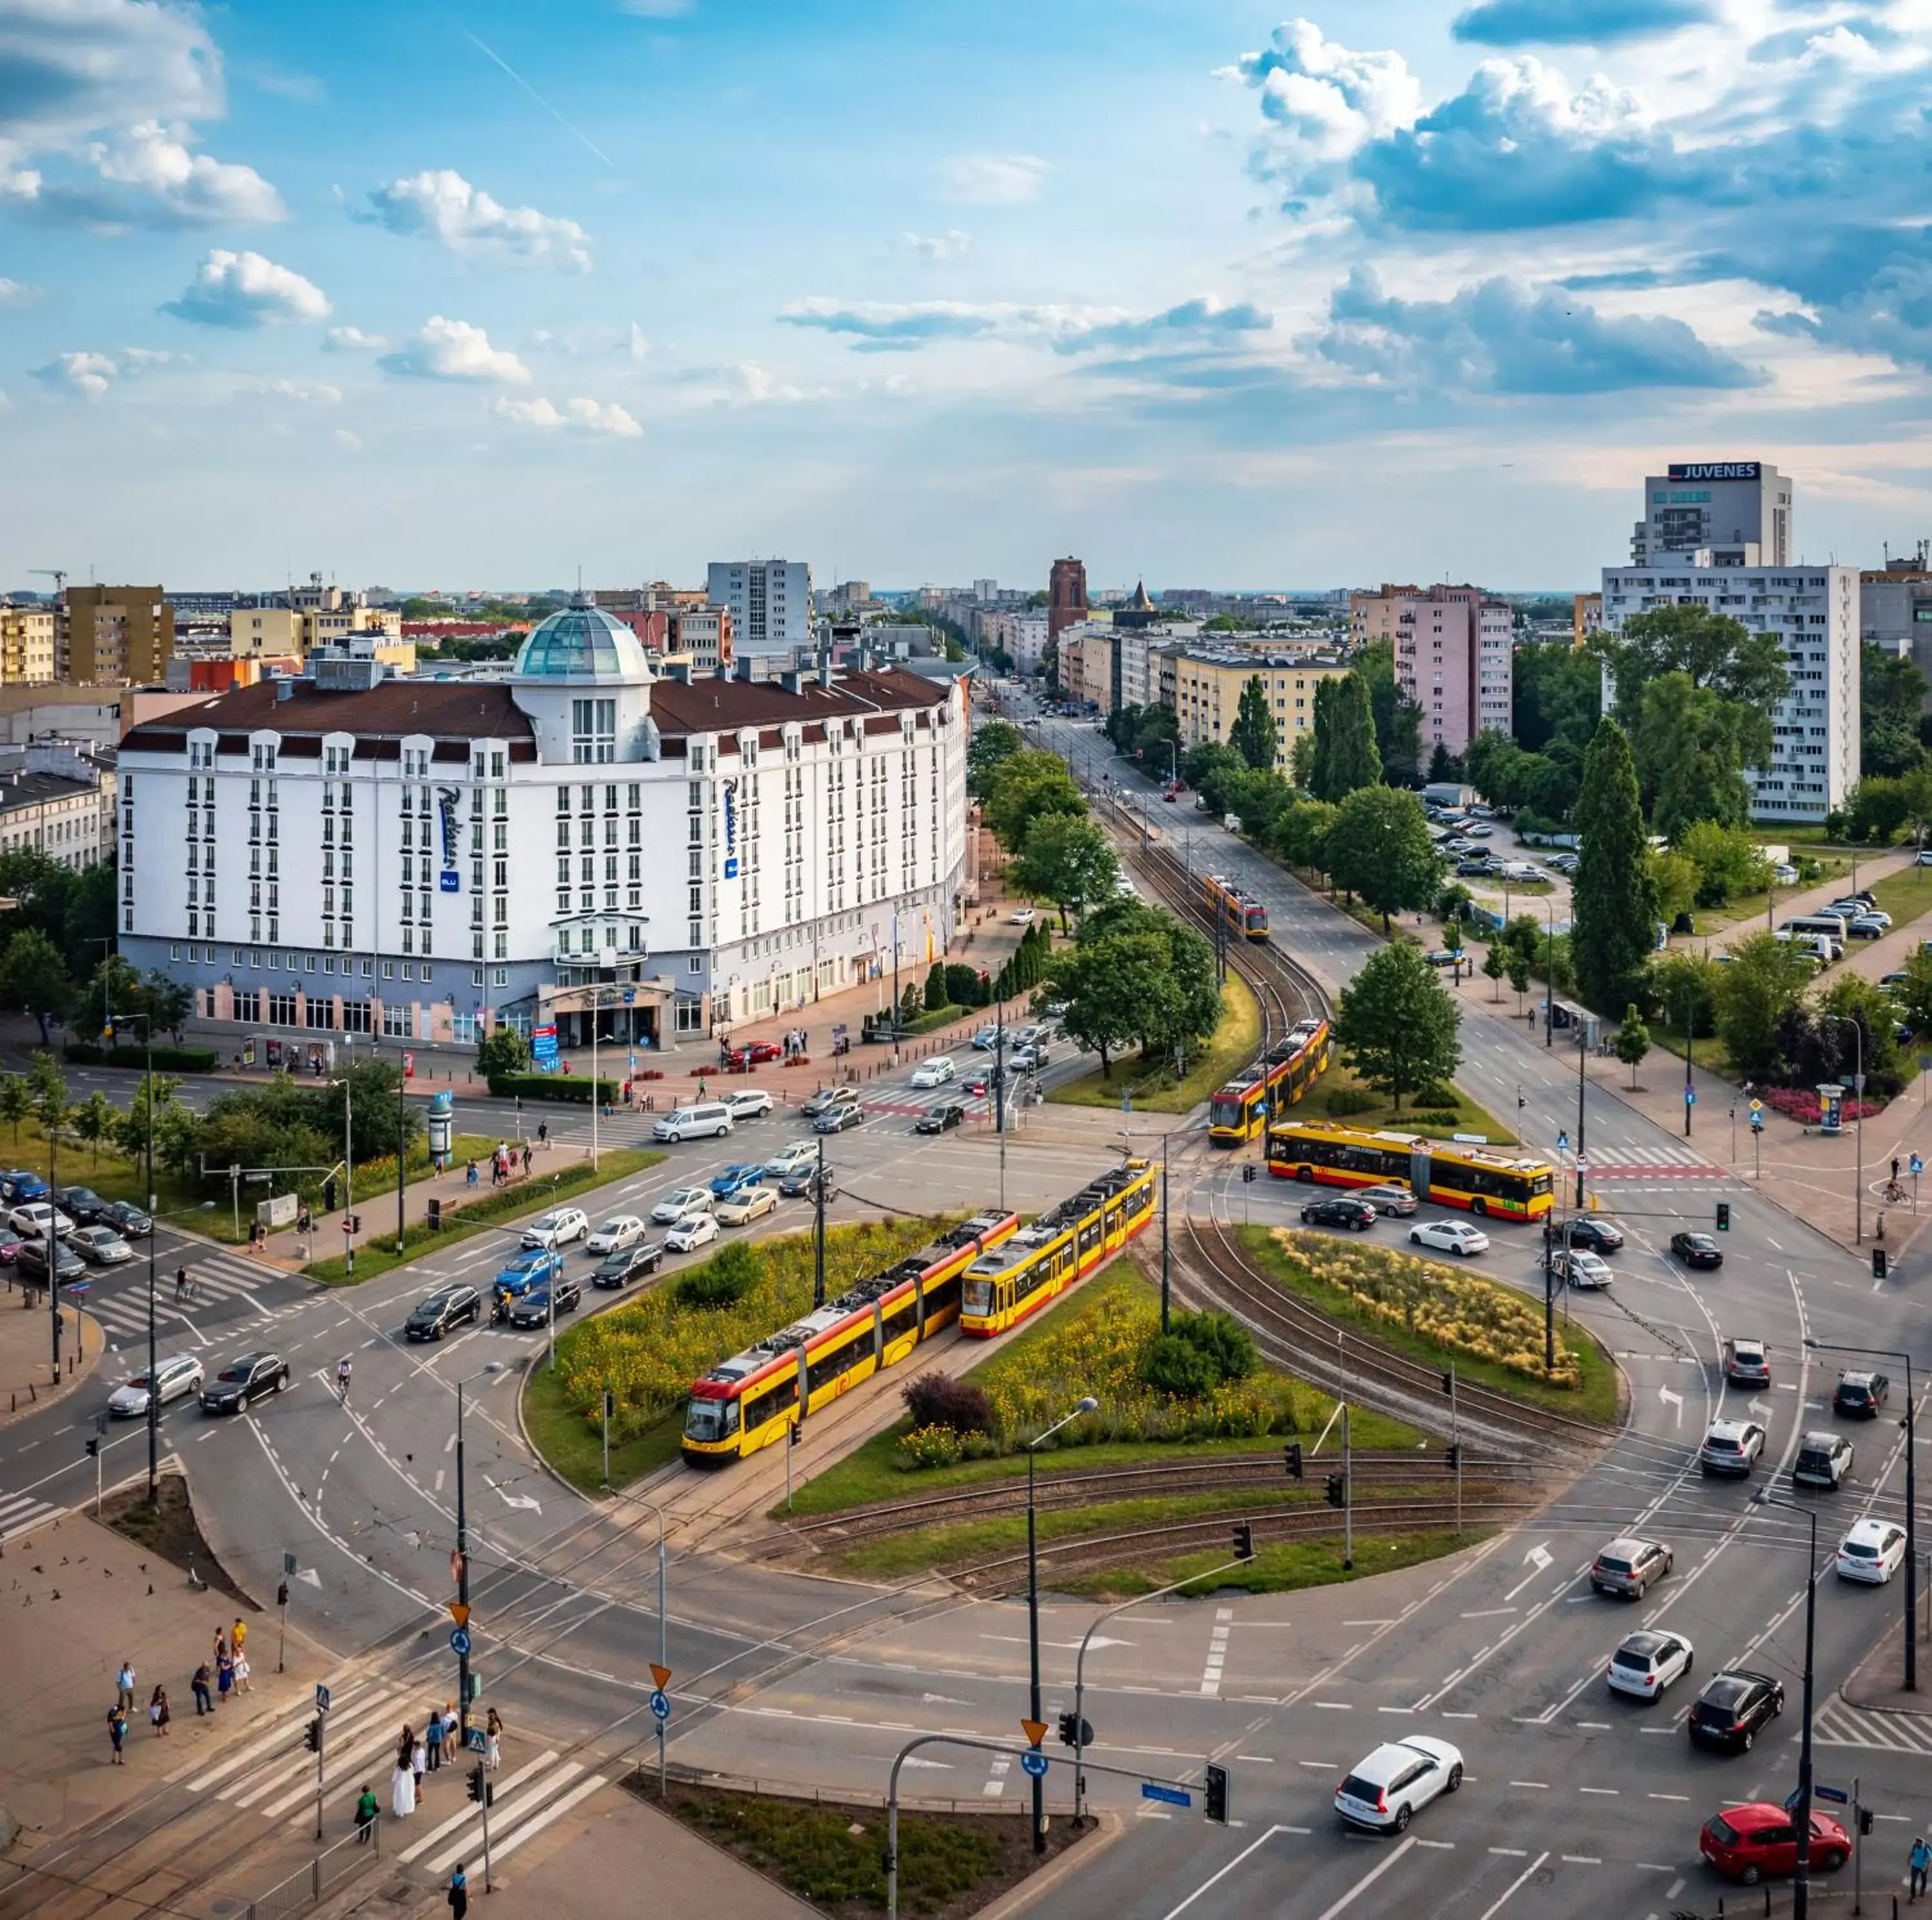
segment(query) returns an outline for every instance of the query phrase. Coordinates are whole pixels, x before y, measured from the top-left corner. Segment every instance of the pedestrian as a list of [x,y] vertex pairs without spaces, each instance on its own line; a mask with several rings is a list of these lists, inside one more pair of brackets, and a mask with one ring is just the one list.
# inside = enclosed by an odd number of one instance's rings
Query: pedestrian
[[704,1077],[700,1074],[697,1078],[697,1098],[700,1102],[704,1100],[706,1092],[706,1083]]
[[228,1650],[228,1643],[226,1635],[224,1630],[218,1628],[214,1639],[213,1657],[218,1663]]
[[164,1736],[166,1735],[171,1716],[166,1693],[164,1686],[158,1685],[154,1689],[148,1710],[152,1727],[158,1736]]
[[440,1709],[433,1708],[425,1731],[424,1741],[427,1751],[427,1763],[428,1770],[437,1770],[441,1765],[443,1729]]
[[467,1903],[466,1877],[463,1863],[460,1862],[456,1865],[450,1880],[447,1897],[453,1920],[465,1920]]
[[136,1682],[136,1672],[130,1661],[124,1660],[117,1676],[117,1705],[124,1710],[131,1710],[134,1703],[134,1691]]
[[1890,1179],[1894,1185],[1898,1182],[1900,1176],[1900,1162],[1898,1157],[1894,1156],[1891,1158],[1890,1167]]
[[479,1183],[476,1164],[472,1157],[466,1164],[466,1185],[472,1188]]
[[358,1844],[367,1845],[379,1811],[379,1803],[369,1784],[366,1782],[362,1787],[356,1804],[355,1815]]
[[244,1620],[238,1616],[234,1622],[230,1636],[230,1646],[238,1659],[243,1652],[248,1631]]
[[499,1769],[500,1763],[500,1742],[502,1732],[502,1725],[496,1710],[493,1708],[488,1711],[486,1728],[486,1746],[485,1763],[488,1770],[493,1772]]
[[426,1740],[420,1736],[412,1744],[410,1762],[413,1781],[416,1803],[419,1805],[422,1799],[423,1777],[426,1769]]
[[250,1664],[244,1654],[238,1652],[234,1657],[235,1688],[237,1693],[252,1692],[251,1670]]
[[404,1722],[398,1736],[396,1748],[396,1763],[399,1767],[407,1769],[411,1766],[416,1740],[414,1730],[409,1723]]
[[445,1760],[453,1764],[458,1759],[462,1730],[454,1701],[445,1703],[442,1717]]
[[1910,1880],[1910,1899],[1915,1901],[1927,1889],[1928,1870],[1932,1868],[1932,1848],[1922,1836],[1916,1836],[1912,1841],[1909,1856]]
[[530,1173],[532,1158],[532,1149],[527,1140],[524,1145],[521,1157],[522,1170],[526,1178]]
[[197,1667],[191,1682],[197,1718],[214,1711],[211,1697],[212,1674],[208,1664],[205,1662]]
[[217,1658],[216,1667],[218,1702],[224,1704],[233,1688],[235,1679],[235,1664],[233,1658],[224,1646]]
[[548,1121],[540,1121],[537,1132],[537,1137],[540,1146],[548,1146]]
[[107,1723],[112,1746],[111,1764],[117,1766],[124,1764],[122,1749],[128,1726],[126,1712],[118,1701],[107,1714]]
[[392,1817],[399,1820],[406,1819],[415,1810],[416,1787],[407,1761],[404,1759],[399,1761],[392,1771],[391,1785],[391,1805]]

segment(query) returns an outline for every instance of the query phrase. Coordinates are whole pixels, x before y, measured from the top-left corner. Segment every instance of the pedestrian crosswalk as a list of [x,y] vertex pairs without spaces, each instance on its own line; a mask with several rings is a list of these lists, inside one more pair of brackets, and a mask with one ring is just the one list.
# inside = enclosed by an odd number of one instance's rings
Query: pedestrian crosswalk
[[[172,1269],[158,1273],[155,1287],[155,1320],[162,1335],[178,1343],[184,1331],[192,1344],[206,1344],[199,1333],[199,1319],[224,1316],[236,1304],[260,1310],[259,1289],[279,1276],[276,1270],[252,1266],[242,1258],[208,1251],[187,1262],[196,1298],[178,1307],[174,1302],[175,1280]],[[143,1266],[126,1266],[95,1279],[82,1304],[106,1329],[110,1350],[118,1351],[123,1344],[145,1344],[149,1325],[147,1277]]]
[[[346,1823],[364,1784],[372,1787],[387,1816],[389,1780],[400,1727],[406,1723],[421,1731],[428,1715],[418,1690],[380,1682],[334,1688],[319,1769],[322,1819]],[[272,1821],[300,1826],[313,1822],[317,1808],[318,1764],[304,1738],[314,1712],[306,1709],[204,1768],[183,1769],[170,1783]],[[602,1774],[547,1748],[515,1769],[493,1775],[489,1820],[492,1862],[511,1853],[608,1783]],[[467,1794],[464,1775],[474,1761],[466,1757],[426,1777],[423,1807],[397,1826],[385,1852],[420,1870],[441,1877],[458,1861],[480,1856],[484,1809],[464,1797],[453,1811],[432,1825],[436,1802]]]
[[1833,1700],[1814,1715],[1814,1739],[1816,1744],[1827,1746],[1867,1748],[1932,1756],[1932,1715],[1866,1710],[1856,1708],[1840,1700]]
[[0,1546],[63,1517],[68,1510],[26,1496],[0,1493]]
[[1586,1176],[1597,1182],[1637,1179],[1729,1179],[1736,1177],[1732,1170],[1710,1163],[1693,1149],[1674,1146],[1636,1147],[1618,1145],[1598,1150],[1588,1155]]

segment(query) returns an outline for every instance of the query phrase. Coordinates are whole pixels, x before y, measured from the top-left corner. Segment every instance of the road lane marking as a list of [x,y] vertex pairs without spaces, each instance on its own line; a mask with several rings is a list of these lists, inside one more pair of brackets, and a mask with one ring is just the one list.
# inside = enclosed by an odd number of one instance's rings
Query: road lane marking
[[[1352,1905],[1357,1898],[1383,1875],[1390,1870],[1405,1854],[1419,1843],[1414,1837],[1402,1841],[1382,1861],[1318,1916],[1317,1920],[1333,1920]],[[1174,1920],[1171,1914],[1166,1920]]]
[[1205,1893],[1235,1869],[1276,1833],[1289,1832],[1306,1835],[1310,1829],[1275,1825],[1269,1828],[1163,1917],[1165,1920],[1175,1920]]

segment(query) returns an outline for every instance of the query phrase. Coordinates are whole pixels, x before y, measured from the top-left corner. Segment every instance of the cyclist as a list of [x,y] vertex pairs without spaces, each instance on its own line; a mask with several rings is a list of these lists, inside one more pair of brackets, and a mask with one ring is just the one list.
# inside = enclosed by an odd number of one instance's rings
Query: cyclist
[[352,1370],[352,1361],[350,1356],[345,1355],[339,1359],[336,1371],[336,1376],[339,1399],[345,1406],[348,1400]]

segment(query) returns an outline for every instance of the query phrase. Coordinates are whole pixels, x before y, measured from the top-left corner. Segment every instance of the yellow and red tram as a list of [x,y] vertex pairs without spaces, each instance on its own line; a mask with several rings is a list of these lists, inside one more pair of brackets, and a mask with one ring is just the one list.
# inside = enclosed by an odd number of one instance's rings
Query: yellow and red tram
[[1261,1059],[1217,1090],[1210,1100],[1209,1137],[1215,1146],[1230,1149],[1261,1137],[1269,1121],[1299,1102],[1330,1064],[1330,1036],[1328,1020],[1317,1017],[1299,1023],[1283,1039],[1274,1044]]
[[1269,915],[1265,905],[1223,876],[1210,874],[1204,880],[1204,900],[1210,912],[1232,931],[1253,940],[1265,940],[1269,936]]

